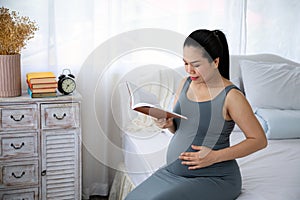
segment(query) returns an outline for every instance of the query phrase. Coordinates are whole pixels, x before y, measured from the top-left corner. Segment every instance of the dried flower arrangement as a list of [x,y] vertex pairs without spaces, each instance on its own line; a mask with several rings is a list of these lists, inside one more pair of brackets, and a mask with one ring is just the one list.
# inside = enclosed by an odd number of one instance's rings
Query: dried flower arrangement
[[1,7],[0,10],[0,25],[1,29],[0,34],[0,55],[8,55],[19,54],[21,51],[21,49],[25,48],[26,45],[28,40],[32,39],[34,37],[34,33],[38,30],[36,23],[32,21],[27,17],[22,16],[22,17],[18,16],[19,13],[15,11],[10,12],[8,8]]

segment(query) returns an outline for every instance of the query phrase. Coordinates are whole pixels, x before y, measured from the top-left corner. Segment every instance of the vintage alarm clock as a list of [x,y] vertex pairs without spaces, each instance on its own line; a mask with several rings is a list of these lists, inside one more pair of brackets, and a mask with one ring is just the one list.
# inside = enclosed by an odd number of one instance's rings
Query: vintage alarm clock
[[[63,94],[66,95],[70,94],[74,91],[76,87],[75,76],[72,74],[71,73],[70,69],[63,69],[62,73],[58,78],[58,91]],[[65,73],[68,72],[67,74]]]

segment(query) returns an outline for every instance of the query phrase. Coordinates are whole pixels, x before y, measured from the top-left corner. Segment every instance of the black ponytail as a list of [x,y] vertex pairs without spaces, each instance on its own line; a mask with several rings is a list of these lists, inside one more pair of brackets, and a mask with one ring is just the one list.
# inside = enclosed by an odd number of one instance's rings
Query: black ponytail
[[215,59],[219,57],[219,64],[218,68],[221,75],[225,78],[229,79],[229,52],[227,40],[225,35],[222,31],[218,30],[210,31],[211,30],[201,29],[193,32],[187,37],[184,43],[184,46],[189,46],[198,47],[202,49],[203,51],[203,56],[207,58],[209,62],[213,62]]

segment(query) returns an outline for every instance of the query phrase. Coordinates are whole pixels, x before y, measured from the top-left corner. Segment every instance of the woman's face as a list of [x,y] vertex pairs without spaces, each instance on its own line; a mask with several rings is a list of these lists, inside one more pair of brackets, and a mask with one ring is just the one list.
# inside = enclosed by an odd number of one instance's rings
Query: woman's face
[[185,64],[185,68],[186,72],[190,75],[191,80],[195,82],[196,83],[205,83],[211,79],[215,74],[218,70],[217,65],[218,67],[218,58],[214,60],[214,61],[210,63],[207,58],[203,57],[203,50],[197,47],[189,46],[185,46],[183,50],[183,60]]

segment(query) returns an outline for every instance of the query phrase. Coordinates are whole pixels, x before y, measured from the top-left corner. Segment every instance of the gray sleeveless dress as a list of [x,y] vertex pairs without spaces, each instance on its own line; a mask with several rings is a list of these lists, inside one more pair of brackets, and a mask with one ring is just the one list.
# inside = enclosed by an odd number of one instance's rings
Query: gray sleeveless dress
[[228,92],[232,89],[238,89],[236,86],[232,85],[226,87],[223,91],[210,101],[200,102],[195,102],[188,99],[186,94],[191,82],[189,77],[184,85],[176,105],[174,111],[188,117],[188,120],[180,119],[173,119],[177,129],[169,145],[167,155],[167,165],[161,168],[127,195],[126,200],[218,200],[231,200],[237,198],[241,190],[241,177],[238,165],[235,160],[220,162],[207,167],[189,171],[188,166],[181,164],[182,160],[178,159],[181,152],[189,152],[196,151],[191,148],[192,144],[200,146],[205,146],[214,150],[218,150],[224,148],[229,147],[229,137],[235,125],[234,121],[226,121],[223,117],[223,109],[224,101]]

